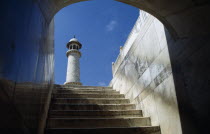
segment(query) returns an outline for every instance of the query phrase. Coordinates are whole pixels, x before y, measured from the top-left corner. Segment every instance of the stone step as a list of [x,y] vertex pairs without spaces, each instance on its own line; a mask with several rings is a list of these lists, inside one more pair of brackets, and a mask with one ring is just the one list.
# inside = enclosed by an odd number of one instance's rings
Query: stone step
[[146,127],[122,127],[102,128],[89,128],[85,129],[81,128],[71,128],[67,129],[57,128],[50,128],[46,129],[46,134],[161,134],[159,126],[152,126],[154,127],[148,126],[144,126]]
[[111,87],[107,87],[93,86],[74,86],[70,85],[72,86],[68,85],[60,85],[58,86],[54,86],[55,89],[61,89],[65,88],[66,90],[66,88],[71,89],[103,89],[101,90],[106,89],[114,89]]
[[122,94],[106,94],[108,93],[100,94],[92,94],[94,93],[90,94],[92,93],[88,94],[90,93],[82,94],[68,94],[57,93],[53,94],[53,97],[56,98],[124,98],[124,95]]
[[72,104],[58,103],[54,103],[51,108],[53,110],[130,110],[135,109],[135,105],[133,104]]
[[51,110],[49,114],[50,117],[102,117],[103,115],[104,119],[106,117],[131,117],[129,116],[138,117],[142,117],[142,111],[140,110],[112,110],[106,111],[98,110],[88,111],[82,110],[84,111],[72,110]]
[[151,126],[150,118],[146,117],[134,117],[132,118],[49,118],[47,126],[47,128],[92,128],[109,127],[134,127],[147,126]]
[[78,94],[91,93],[92,94],[93,92],[93,94],[97,93],[97,94],[112,93],[118,93],[119,95],[119,92],[112,90],[88,90],[84,89],[86,90],[76,89],[61,89],[59,90],[55,90],[52,92],[57,93],[65,93]]
[[113,118],[111,119],[120,118],[127,118],[131,117],[129,118],[138,117],[142,117],[144,116],[134,115],[136,116],[131,115],[133,116],[125,115],[111,116],[106,116],[108,115],[104,116],[79,116],[81,115],[77,116],[73,116],[69,115],[65,116],[55,116],[51,115],[48,117],[53,118],[79,118],[77,119],[84,118]]
[[111,98],[113,99],[105,98],[82,98],[84,99],[78,98],[56,98],[52,100],[54,101],[52,102],[57,103],[62,103],[75,104],[77,103],[81,104],[85,104],[83,103],[88,104],[126,104],[130,103],[129,99],[119,99]]

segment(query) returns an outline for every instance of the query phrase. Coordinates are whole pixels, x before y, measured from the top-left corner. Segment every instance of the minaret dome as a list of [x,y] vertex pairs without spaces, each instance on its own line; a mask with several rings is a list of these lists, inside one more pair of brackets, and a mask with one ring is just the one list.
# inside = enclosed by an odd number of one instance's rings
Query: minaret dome
[[75,38],[73,38],[67,43],[66,47],[70,50],[70,49],[74,49],[74,48],[78,50],[82,48],[82,44]]

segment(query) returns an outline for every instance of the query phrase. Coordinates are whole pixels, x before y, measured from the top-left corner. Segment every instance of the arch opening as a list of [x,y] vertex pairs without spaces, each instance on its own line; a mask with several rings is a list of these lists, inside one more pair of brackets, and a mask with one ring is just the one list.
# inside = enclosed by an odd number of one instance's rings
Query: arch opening
[[[198,52],[197,50],[204,46],[197,43],[201,40],[206,41],[208,45],[209,42],[207,37],[209,36],[209,26],[210,20],[207,13],[205,12],[209,11],[209,3],[205,0],[203,2],[193,1],[183,0],[185,1],[177,1],[175,0],[171,1],[159,0],[155,2],[147,1],[140,1],[120,0],[116,0],[141,9],[149,13],[157,18],[162,22],[167,29],[171,35],[167,35],[167,40],[169,43],[169,48],[170,56],[172,64],[172,69],[175,75],[174,78],[177,96],[179,107],[184,109],[179,109],[182,125],[182,129],[183,133],[190,133],[188,128],[194,128],[190,132],[195,133],[199,131],[204,131],[207,129],[202,129],[202,125],[198,125],[197,121],[201,124],[203,124],[201,119],[196,121],[192,120],[194,114],[188,115],[186,121],[186,111],[192,110],[199,111],[194,109],[192,102],[199,103],[194,99],[190,99],[194,93],[190,93],[185,89],[188,87],[182,86],[187,83],[190,87],[194,89],[195,92],[199,94],[199,88],[195,89],[196,86],[192,86],[193,82],[198,74],[203,81],[207,78],[206,74],[200,73],[198,65],[192,67],[197,71],[193,72],[191,69],[190,73],[183,73],[183,75],[179,75],[180,71],[186,71],[187,63],[185,65],[184,61],[187,61],[187,58],[192,56],[193,52],[201,55],[205,60],[205,53]],[[73,1],[69,1],[62,5],[62,4],[58,6],[58,10],[55,13],[65,6],[75,3]],[[187,52],[186,48],[182,48],[182,45],[189,47],[191,45],[197,49],[191,49]],[[186,55],[178,59],[179,55],[179,51]],[[185,75],[194,75],[188,81]],[[183,98],[182,94],[186,93],[190,94],[187,97]],[[183,102],[191,106],[187,107],[184,106],[183,107]],[[195,63],[199,63],[194,57],[193,62]],[[207,67],[207,64],[203,63],[203,68]],[[205,88],[209,87],[204,83],[199,86],[205,85]],[[200,111],[210,111],[204,108]],[[205,98],[201,102],[205,103]],[[210,47],[206,47],[208,51]],[[180,82],[180,78],[184,79]],[[180,62],[181,65],[176,65]],[[172,46],[176,44],[178,46]],[[190,124],[187,123],[190,121]],[[170,36],[172,36],[172,40]]]
[[[165,38],[163,25],[154,17],[147,13],[142,11],[142,14],[137,21],[127,41],[125,46],[120,48],[120,53],[118,58],[112,66],[113,76],[114,77],[110,84],[112,86],[117,90],[126,95],[127,95],[131,92],[135,98],[128,96],[128,98],[132,100],[136,99],[141,96],[140,92],[144,92],[150,90],[155,90],[155,88],[149,87],[152,83],[156,81],[155,77],[161,77],[162,73],[165,75],[164,69],[169,75],[159,83],[162,86],[165,81],[169,82],[172,86],[165,84],[167,86],[174,92],[173,77],[171,74],[170,61],[168,54],[168,52],[166,40],[159,38],[159,34]],[[164,128],[174,124],[180,124],[179,115],[176,103],[176,99],[173,102],[172,99],[177,97],[173,94],[170,94],[174,97],[169,97],[166,101],[172,101],[175,105],[170,105],[171,109],[173,109],[173,113],[177,118],[173,120],[174,122],[167,126],[157,119],[164,115],[168,117],[172,116],[170,112],[164,112],[159,115],[155,114],[159,112],[153,111],[147,112],[146,108],[148,108],[148,103],[146,104],[140,101],[137,102],[142,105],[145,105],[145,109],[142,109],[145,114],[152,117],[152,125],[158,125],[160,124],[164,131],[167,131]],[[158,107],[161,107],[166,110],[168,106],[165,101],[162,93],[161,95],[154,100],[150,100],[150,104],[156,105],[156,99],[164,100],[164,104],[157,104]],[[175,127],[171,132],[175,132],[181,134],[181,130],[180,126]],[[167,64],[168,68],[163,64],[164,60],[162,59],[164,57],[165,57]],[[151,69],[155,70],[159,73],[155,74],[152,74]],[[158,95],[158,93],[151,93],[146,96]],[[145,60],[139,53],[144,53]],[[140,32],[142,27],[145,29],[145,32]],[[148,83],[144,85],[142,81],[148,81]],[[159,70],[152,67],[157,67],[161,66]],[[164,88],[159,90],[165,91],[162,90],[169,90]],[[141,24],[140,24],[142,20],[146,22]],[[163,41],[162,44],[159,44],[159,41]],[[164,44],[162,48],[158,45],[161,45]],[[150,77],[151,74],[152,78],[144,78],[146,77]],[[147,24],[149,29],[145,28]],[[138,40],[138,38],[142,38],[142,40]],[[148,86],[147,89],[149,90],[146,90],[146,85]],[[83,55],[83,59],[84,57],[87,55]],[[158,57],[162,56],[162,58],[158,58]],[[89,80],[91,77],[89,74]],[[131,87],[137,87],[135,89]],[[129,19],[125,21],[130,21]],[[83,44],[84,48],[86,46]],[[154,87],[158,87],[158,84],[156,86]],[[162,133],[165,134],[166,132]]]

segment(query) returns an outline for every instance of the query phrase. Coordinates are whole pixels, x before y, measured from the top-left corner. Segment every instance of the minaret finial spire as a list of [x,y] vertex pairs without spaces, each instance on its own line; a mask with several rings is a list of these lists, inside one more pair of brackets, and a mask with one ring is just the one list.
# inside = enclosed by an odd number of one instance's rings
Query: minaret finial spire
[[76,38],[75,34],[74,37],[75,38]]

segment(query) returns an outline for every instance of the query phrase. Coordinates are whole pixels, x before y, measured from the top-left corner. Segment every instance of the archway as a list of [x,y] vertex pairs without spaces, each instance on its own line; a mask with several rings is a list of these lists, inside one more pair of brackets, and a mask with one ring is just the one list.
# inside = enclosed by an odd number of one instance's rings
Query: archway
[[[206,45],[202,45],[198,42],[201,42],[205,44],[209,44],[208,36],[209,34],[209,25],[210,20],[208,16],[205,12],[209,11],[208,10],[209,6],[207,1],[170,1],[160,0],[155,2],[151,1],[139,1],[121,0],[117,0],[117,1],[125,3],[141,9],[151,14],[160,20],[168,30],[171,35],[173,39],[168,36],[168,41],[169,49],[174,77],[179,107],[182,123],[183,133],[197,133],[202,131],[206,132],[202,127],[202,122],[204,121],[200,120],[200,116],[207,117],[208,108],[195,107],[194,105],[201,105],[203,104],[208,105],[206,99],[208,100],[209,92],[204,92],[208,95],[204,95],[198,96],[195,94],[200,94],[201,87],[205,87],[205,89],[208,89],[208,85],[206,83],[209,78],[205,73],[201,73],[201,70],[205,70],[205,72],[209,72],[207,68],[206,62],[200,63],[199,60],[205,61],[207,52],[202,53],[201,51],[210,49]],[[57,10],[53,13],[56,13],[60,9],[64,7],[74,3],[74,1],[68,1],[64,3],[59,3]],[[199,81],[206,81],[204,82],[199,82],[199,84],[195,84],[196,79],[198,80],[199,77]],[[188,111],[197,111],[189,114]],[[202,66],[198,67],[199,63]],[[202,49],[200,52],[197,50]],[[193,95],[196,98],[192,98]],[[190,89],[193,91],[191,93]],[[57,1],[53,1],[56,3]],[[194,130],[191,128],[195,128]]]

